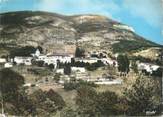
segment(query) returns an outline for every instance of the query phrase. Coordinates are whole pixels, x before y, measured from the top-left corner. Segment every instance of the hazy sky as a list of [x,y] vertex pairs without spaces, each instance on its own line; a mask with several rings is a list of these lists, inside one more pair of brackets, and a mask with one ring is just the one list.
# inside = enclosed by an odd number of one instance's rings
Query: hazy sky
[[163,33],[162,29],[163,25],[163,0],[0,0],[0,12],[19,11],[21,10],[46,11],[64,14],[68,15],[79,14],[89,14],[87,13],[96,14],[101,14],[119,21],[133,27],[138,34],[148,39],[158,43],[163,44]]

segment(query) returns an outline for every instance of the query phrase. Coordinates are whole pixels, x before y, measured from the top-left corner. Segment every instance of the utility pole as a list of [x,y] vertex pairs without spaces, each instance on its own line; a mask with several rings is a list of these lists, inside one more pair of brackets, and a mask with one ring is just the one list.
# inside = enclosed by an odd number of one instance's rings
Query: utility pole
[[4,108],[3,99],[2,92],[0,92],[1,100],[0,104],[1,102],[1,115],[2,117],[6,117],[4,113]]
[[163,48],[161,51],[161,68],[162,72],[161,85],[161,112],[163,115]]

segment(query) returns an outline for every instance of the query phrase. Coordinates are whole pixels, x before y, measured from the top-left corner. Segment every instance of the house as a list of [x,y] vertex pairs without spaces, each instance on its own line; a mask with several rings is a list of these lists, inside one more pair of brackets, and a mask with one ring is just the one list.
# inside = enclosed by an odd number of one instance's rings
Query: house
[[6,68],[9,68],[13,67],[13,64],[8,62],[4,64],[5,69]]
[[62,63],[71,63],[71,58],[72,60],[73,56],[68,54],[69,53],[54,53],[50,55],[47,55],[48,58],[52,60],[58,61]]
[[4,58],[0,58],[0,63],[6,63],[8,61]]
[[85,73],[86,71],[87,70],[83,67],[71,67],[72,72],[78,72]]
[[140,71],[144,70],[149,73],[152,74],[152,72],[158,70],[156,69],[160,68],[160,66],[148,63],[139,63],[138,66],[138,70],[142,70]]
[[119,85],[123,83],[123,80],[121,79],[116,79],[111,81],[109,80],[100,80],[95,82],[95,84],[100,85]]
[[47,57],[46,55],[39,55],[37,59],[35,60],[38,61],[44,61],[48,58]]
[[41,53],[38,48],[35,52],[35,53],[30,54],[34,57],[39,57]]
[[56,69],[57,65],[58,62],[63,63],[71,63],[71,60],[73,56],[67,53],[49,53],[51,54],[43,55],[39,55],[37,60],[36,58],[36,61],[44,61],[44,63],[50,65],[48,64],[53,64],[55,67]]
[[23,57],[17,56],[14,58],[14,62],[19,65],[22,64],[28,65],[32,65],[32,59],[34,58],[30,57]]
[[56,73],[60,74],[64,74],[64,69],[58,69],[57,68]]
[[75,58],[75,61],[78,62],[88,63],[93,64],[91,63],[95,63],[100,59],[93,57],[95,58]]
[[101,58],[103,59],[99,59],[106,65],[110,65],[113,66],[118,67],[118,62],[115,60],[113,60],[109,58]]

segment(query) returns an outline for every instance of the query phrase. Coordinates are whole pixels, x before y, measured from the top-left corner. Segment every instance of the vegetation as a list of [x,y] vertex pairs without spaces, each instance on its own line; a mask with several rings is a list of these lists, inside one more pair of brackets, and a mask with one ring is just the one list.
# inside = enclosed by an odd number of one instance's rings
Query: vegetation
[[65,64],[64,70],[64,74],[69,75],[71,74],[71,66],[68,62],[67,64]]
[[85,51],[82,49],[78,47],[76,48],[75,57],[84,57],[85,55],[84,56]]
[[91,64],[89,63],[80,62],[78,61],[74,63],[72,63],[72,66],[79,67],[85,67],[87,70],[92,71],[96,70],[97,68],[105,66],[104,65],[104,63],[100,60],[99,60],[96,62]]
[[10,52],[10,57],[12,58],[16,56],[31,56],[32,53],[35,53],[36,50],[37,49],[31,46],[24,46],[26,47],[15,48],[17,49],[12,49]]
[[37,49],[41,52],[39,53],[43,53],[43,48],[40,46],[37,47]]
[[126,88],[126,90],[124,90],[124,94],[123,97],[118,96],[118,95],[113,92],[108,91],[100,93],[97,93],[92,87],[88,86],[82,86],[77,89],[77,92],[76,103],[78,106],[78,111],[79,115],[83,116],[92,117],[92,116],[97,117],[102,116],[121,115],[140,116],[145,116],[147,111],[159,111],[158,106],[159,108],[160,102],[160,95],[159,84],[155,81],[149,78],[143,77],[138,77],[136,81],[131,87],[132,88]]
[[53,64],[49,64],[48,67],[51,71],[54,69],[54,65]]
[[0,72],[0,84],[1,90],[0,88],[1,94],[1,99],[3,99],[3,101],[5,112],[8,112],[9,114],[16,115],[27,115],[32,113],[33,112],[33,108],[32,104],[28,98],[26,93],[25,92],[24,88],[22,86],[24,83],[24,77],[13,71],[9,69],[2,69]]
[[40,61],[42,60],[38,61],[32,61],[33,66],[34,65],[37,65],[39,67],[43,67],[44,65],[44,61]]
[[127,88],[125,92],[124,93],[127,100],[127,104],[129,107],[127,111],[128,116],[129,115],[140,116],[146,115],[146,114],[147,111],[151,111],[156,110],[157,112],[157,109],[160,104],[160,88],[158,82],[155,81],[149,78],[144,77],[140,76],[141,77],[138,77],[136,81],[132,86],[131,88]]
[[138,73],[138,67],[136,61],[132,61],[131,66],[132,70],[136,73]]
[[28,73],[36,75],[45,76],[49,75],[50,73],[51,75],[51,71],[45,68],[46,69],[42,68],[31,68],[27,69]]
[[116,106],[118,103],[118,96],[113,92],[108,92],[110,91],[99,93],[97,93],[92,87],[86,86],[81,86],[81,87],[77,89],[77,91],[76,104],[78,105],[78,109],[77,109],[80,116],[93,117],[109,116],[113,115],[117,115],[117,111]]
[[114,54],[115,53],[119,52],[118,53],[120,52],[121,53],[125,52],[129,52],[133,51],[147,48],[152,47],[158,47],[160,46],[156,44],[151,42],[140,40],[120,40],[120,42],[118,43],[116,43],[112,45],[113,49]]
[[32,94],[30,96],[31,100],[35,107],[36,114],[42,116],[50,116],[52,114],[56,114],[57,110],[61,110],[65,105],[65,103],[61,96],[57,93],[52,90],[46,91],[38,90],[36,91]]
[[157,70],[152,72],[152,76],[155,76],[156,78],[156,76],[161,78],[162,76],[163,71],[162,73],[163,69],[163,68],[158,68]]
[[6,101],[10,101],[16,99],[19,92],[19,90],[22,86],[24,83],[24,77],[13,71],[9,69],[2,69],[0,72],[0,83],[1,89],[0,89],[2,94],[2,98]]
[[5,112],[11,115],[24,116],[36,116],[34,115],[43,116],[48,116],[52,114],[55,114],[57,111],[62,109],[65,105],[65,103],[61,96],[57,93],[52,90],[46,91],[38,90],[33,93],[29,95],[26,93],[25,89],[22,85],[24,84],[24,77],[23,77],[17,73],[9,69],[2,69],[0,72],[0,84],[1,90],[0,88],[1,96],[1,102],[3,98],[3,101]]
[[127,55],[120,55],[117,57],[118,65],[118,69],[120,72],[124,72],[128,73],[129,71],[129,67],[130,63],[128,58]]
[[77,108],[79,115],[80,115],[84,117],[94,117],[98,116],[98,111],[96,106],[98,105],[96,103],[97,95],[96,91],[92,88],[88,86],[80,86],[82,87],[78,88],[77,92],[76,103],[78,106],[78,110]]
[[64,85],[64,89],[67,90],[75,90],[82,86],[88,86],[93,87],[97,87],[97,85],[92,82],[88,82],[81,80],[77,81],[74,81],[65,83]]

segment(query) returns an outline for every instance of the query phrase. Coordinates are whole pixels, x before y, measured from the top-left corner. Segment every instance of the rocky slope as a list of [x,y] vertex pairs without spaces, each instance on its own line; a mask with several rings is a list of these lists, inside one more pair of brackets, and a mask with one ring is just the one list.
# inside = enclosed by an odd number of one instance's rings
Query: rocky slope
[[52,52],[60,50],[63,51],[74,51],[75,46],[77,44],[85,49],[85,51],[104,50],[110,53],[123,52],[129,52],[141,50],[148,49],[152,47],[156,47],[160,48],[161,46],[154,43],[146,40],[138,35],[134,32],[133,28],[113,20],[103,16],[95,15],[85,15],[65,16],[57,14],[44,12],[19,11],[21,12],[16,12],[4,13],[0,14],[0,50],[4,52],[9,51],[11,48],[30,45],[37,47],[38,45],[43,47],[46,52]]

